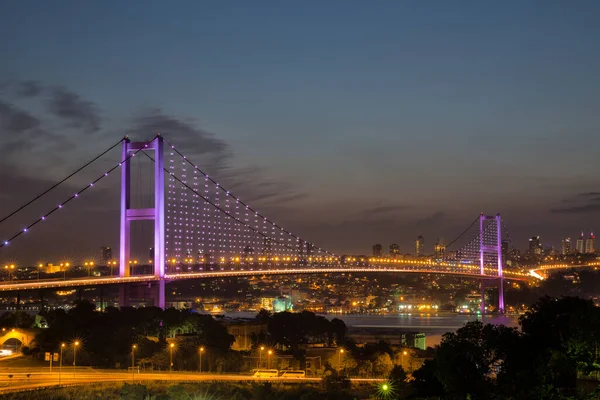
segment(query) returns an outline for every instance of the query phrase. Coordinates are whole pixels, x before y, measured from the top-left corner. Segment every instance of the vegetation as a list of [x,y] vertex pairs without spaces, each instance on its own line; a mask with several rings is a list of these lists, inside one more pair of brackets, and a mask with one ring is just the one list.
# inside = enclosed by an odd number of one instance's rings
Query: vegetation
[[0,395],[1,400],[65,400],[112,399],[135,400],[188,400],[192,399],[213,400],[290,400],[294,399],[311,400],[352,400],[358,398],[367,399],[374,390],[371,384],[356,384],[351,387],[347,385],[342,388],[338,385],[325,386],[317,384],[296,384],[290,385],[270,383],[188,383],[176,384],[160,382],[150,382],[141,384],[104,383],[73,387],[56,388]]
[[546,297],[536,302],[520,320],[521,330],[501,326],[485,325],[480,322],[470,322],[455,333],[446,333],[434,357],[413,374],[412,387],[417,398],[470,399],[512,399],[551,400],[585,398],[598,399],[600,392],[584,394],[578,388],[578,378],[590,378],[599,370],[598,351],[600,343],[600,309],[590,301],[572,297],[558,299]]
[[77,365],[89,365],[112,368],[121,368],[130,365],[132,347],[136,344],[135,355],[136,363],[144,368],[169,369],[170,351],[167,340],[174,342],[173,355],[174,369],[183,369],[194,370],[198,369],[198,348],[203,345],[206,349],[203,361],[204,367],[217,372],[238,371],[240,363],[238,354],[229,350],[235,338],[228,334],[225,327],[209,315],[203,315],[184,310],[169,309],[165,310],[155,307],[137,308],[123,307],[119,309],[110,307],[104,313],[96,312],[94,306],[84,300],[68,311],[60,309],[43,314],[48,323],[48,328],[40,330],[35,339],[35,347],[28,350],[34,357],[49,352],[58,352],[64,342],[64,363],[70,365],[74,356],[74,341],[81,343],[77,350]]

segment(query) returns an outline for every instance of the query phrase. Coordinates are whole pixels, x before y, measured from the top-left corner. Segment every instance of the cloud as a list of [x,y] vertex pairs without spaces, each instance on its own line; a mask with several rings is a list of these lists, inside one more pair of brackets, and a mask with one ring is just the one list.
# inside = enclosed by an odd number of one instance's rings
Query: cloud
[[552,209],[550,211],[551,213],[560,214],[583,214],[596,212],[600,211],[600,202],[596,204],[589,204],[577,206],[560,208]]
[[377,206],[371,207],[364,210],[363,209],[363,213],[367,215],[371,215],[388,214],[406,210],[411,208],[410,206],[402,205],[379,205]]
[[130,135],[147,139],[152,138],[155,134],[160,133],[168,140],[170,144],[175,146],[186,154],[202,155],[207,154],[211,154],[222,157],[228,157],[230,153],[229,145],[224,141],[205,131],[195,126],[195,120],[185,121],[173,116],[165,114],[162,110],[157,108],[145,111],[134,119],[132,127],[126,132]]
[[27,81],[23,81],[15,83],[15,92],[17,96],[26,98],[35,97],[42,93],[43,87],[38,81],[29,80]]
[[551,209],[550,212],[556,214],[586,214],[600,211],[600,192],[585,192],[577,194],[574,198],[562,201],[563,204],[571,204],[570,206],[560,207]]
[[68,90],[62,86],[49,89],[50,97],[48,104],[49,111],[60,119],[67,121],[68,125],[73,128],[80,128],[90,133],[94,133],[100,130],[100,118],[96,106],[93,102],[83,99],[77,94]]
[[428,226],[440,224],[442,220],[446,219],[446,213],[445,213],[441,211],[437,211],[431,215],[417,220],[416,223],[417,226]]
[[6,102],[0,101],[0,132],[3,138],[6,138],[6,134],[11,135],[18,135],[40,126],[40,120],[32,115],[24,111],[19,109],[15,106]]
[[585,197],[600,196],[600,192],[584,192],[586,193],[581,193],[577,195],[580,197]]

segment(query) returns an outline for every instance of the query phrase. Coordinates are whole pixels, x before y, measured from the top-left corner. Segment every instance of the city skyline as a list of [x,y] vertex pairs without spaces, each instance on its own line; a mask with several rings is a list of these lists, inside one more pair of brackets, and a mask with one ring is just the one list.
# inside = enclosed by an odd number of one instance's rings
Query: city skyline
[[[333,4],[308,3],[290,8],[266,3],[235,7],[190,3],[174,8],[151,2],[144,8],[110,3],[83,6],[74,1],[51,5],[38,4],[39,13],[30,13],[27,5],[7,3],[0,5],[1,42],[13,56],[0,65],[0,142],[3,147],[1,184],[0,209],[10,211],[125,134],[137,139],[149,139],[159,130],[187,150],[197,163],[279,224],[336,253],[368,253],[372,243],[398,243],[403,253],[419,234],[427,238],[453,238],[481,212],[502,214],[514,242],[523,244],[534,233],[558,249],[563,239],[585,227],[596,226],[600,207],[594,148],[598,142],[597,92],[600,82],[595,72],[600,64],[593,38],[600,28],[592,17],[600,5],[588,1],[575,8],[547,1],[541,13],[534,3],[509,2],[495,8],[480,6],[460,7],[439,2],[433,7],[384,2],[377,8],[351,4],[341,8]],[[115,178],[72,216],[59,217],[60,228],[42,228],[7,251],[9,257],[25,258],[32,246],[50,257],[53,252],[96,253],[105,245],[117,250],[118,210],[117,184]],[[33,210],[22,219],[16,218],[0,229],[5,237],[40,211]],[[78,222],[88,216],[89,220],[83,228]],[[142,18],[126,18],[138,12]]]

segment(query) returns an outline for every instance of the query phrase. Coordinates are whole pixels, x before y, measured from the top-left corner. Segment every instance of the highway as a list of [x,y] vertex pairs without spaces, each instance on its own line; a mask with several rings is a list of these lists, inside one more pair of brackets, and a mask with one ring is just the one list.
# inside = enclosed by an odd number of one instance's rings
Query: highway
[[[50,373],[48,367],[43,368],[0,368],[0,394],[5,393],[35,389],[59,385],[59,374],[60,376],[60,385],[82,385],[91,383],[110,382],[125,382],[164,381],[272,381],[292,383],[311,382],[320,382],[321,378],[317,377],[295,378],[256,378],[248,374],[220,374],[189,372],[137,372],[133,373],[120,370],[96,370],[84,367],[78,367],[75,372],[72,367],[63,367],[62,372],[56,368]],[[351,381],[367,381],[376,382],[382,379],[352,378]]]
[[[208,278],[274,275],[349,273],[397,273],[438,274],[478,279],[498,279],[491,271],[489,275],[479,275],[479,267],[449,266],[380,266],[374,267],[312,267],[277,269],[224,269],[217,271],[170,273],[165,275],[165,280],[204,279]],[[70,278],[66,279],[49,279],[14,281],[0,283],[0,291],[16,291],[52,288],[65,288],[114,284],[150,282],[160,280],[155,275],[135,275],[126,277],[111,276]],[[528,281],[535,280],[533,276],[517,272],[505,271],[504,278],[508,280]]]

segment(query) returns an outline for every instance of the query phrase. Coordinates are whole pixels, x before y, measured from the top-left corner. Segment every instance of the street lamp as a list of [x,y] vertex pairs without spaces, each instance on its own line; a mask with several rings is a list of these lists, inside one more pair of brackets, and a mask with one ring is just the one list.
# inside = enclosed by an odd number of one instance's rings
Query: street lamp
[[202,345],[199,349],[199,371],[201,374],[202,370],[202,355],[205,350],[205,349]]
[[174,342],[169,345],[170,357],[170,372],[172,372],[173,366],[173,350],[175,346]]
[[341,371],[342,368],[341,367],[341,355],[346,351],[343,348],[341,349],[339,349],[338,356],[338,367]]
[[408,353],[405,349],[402,353],[401,360],[401,365],[404,369],[404,355],[405,357]]
[[271,356],[273,353],[273,351],[272,350],[268,350],[267,355],[268,353],[268,368],[266,369],[270,369],[271,361]]
[[73,373],[74,373],[74,377],[75,379],[76,365],[76,359],[77,347],[78,347],[80,343],[79,341],[75,341],[73,344],[74,352],[74,359],[73,364],[74,368]]
[[132,382],[134,381],[135,359],[134,357],[135,351],[137,349],[137,345],[135,344],[133,344],[132,347],[131,355],[132,359]]
[[43,265],[41,262],[38,266],[37,273],[37,279],[39,282],[40,278],[40,271],[43,267]]
[[264,346],[260,346],[259,357],[259,364],[258,368],[261,368],[262,364],[262,353],[265,349],[265,347]]
[[60,386],[61,379],[62,367],[63,355],[63,351],[66,346],[66,344],[65,343],[61,343],[60,348],[60,354],[59,373],[59,384]]

